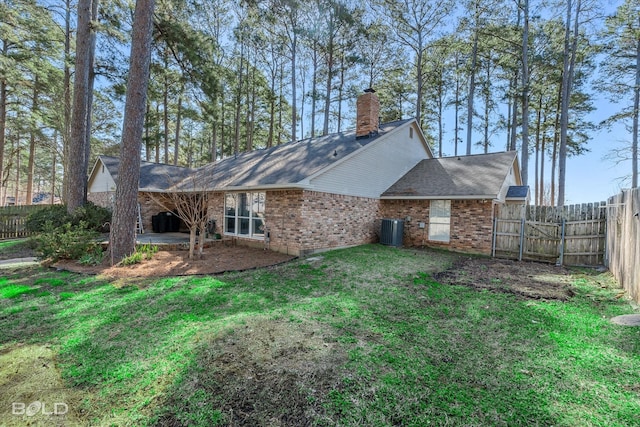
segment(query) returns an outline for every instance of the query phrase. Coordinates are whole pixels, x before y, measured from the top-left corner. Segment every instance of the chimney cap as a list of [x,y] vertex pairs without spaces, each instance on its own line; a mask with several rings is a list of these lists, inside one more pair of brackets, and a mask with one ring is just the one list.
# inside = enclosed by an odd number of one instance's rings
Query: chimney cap
[[375,93],[375,90],[372,88],[368,88],[363,91],[366,93]]

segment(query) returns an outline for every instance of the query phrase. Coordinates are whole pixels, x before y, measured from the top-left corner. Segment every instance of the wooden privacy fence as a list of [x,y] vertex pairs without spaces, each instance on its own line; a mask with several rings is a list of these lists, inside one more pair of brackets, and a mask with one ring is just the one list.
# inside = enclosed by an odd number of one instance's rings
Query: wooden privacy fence
[[640,188],[626,190],[615,196],[609,198],[606,206],[607,216],[607,255],[605,261],[606,265],[620,284],[636,302],[640,303]]
[[27,237],[33,234],[26,229],[25,225],[27,217],[33,211],[41,209],[47,205],[32,205],[30,206],[16,206],[0,207],[0,240]]
[[494,222],[492,256],[554,263],[561,265],[600,265],[604,264],[606,226],[606,217],[605,202],[598,202],[558,207],[511,205],[497,206]]

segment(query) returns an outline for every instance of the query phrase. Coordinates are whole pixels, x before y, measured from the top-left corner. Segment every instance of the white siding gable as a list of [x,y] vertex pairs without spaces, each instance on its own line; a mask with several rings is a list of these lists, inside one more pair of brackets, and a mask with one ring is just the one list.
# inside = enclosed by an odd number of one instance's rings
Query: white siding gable
[[307,183],[310,190],[363,197],[378,198],[386,190],[419,162],[432,156],[424,141],[422,133],[418,130],[414,120],[362,148],[340,162],[310,178]]
[[92,193],[105,192],[115,191],[116,187],[116,184],[108,170],[101,161],[98,161],[95,166],[88,183],[88,193]]
[[514,170],[514,166],[512,165],[506,178],[504,182],[496,199],[501,202],[505,201],[508,190],[510,186],[520,185],[517,178]]

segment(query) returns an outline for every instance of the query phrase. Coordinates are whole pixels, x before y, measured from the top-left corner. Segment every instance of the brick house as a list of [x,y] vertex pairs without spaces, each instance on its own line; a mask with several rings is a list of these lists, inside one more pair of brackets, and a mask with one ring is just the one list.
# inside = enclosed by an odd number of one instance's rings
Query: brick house
[[[329,249],[378,242],[381,223],[384,218],[398,218],[404,221],[404,246],[439,246],[465,252],[489,254],[491,249],[493,216],[497,205],[509,202],[525,203],[529,191],[516,191],[521,185],[517,154],[510,152],[443,158],[434,157],[416,120],[412,118],[379,125],[379,102],[372,90],[358,97],[356,130],[287,143],[275,147],[239,154],[193,170],[144,162],[141,171],[139,200],[145,229],[151,230],[151,217],[163,209],[153,204],[148,193],[172,191],[206,191],[211,193],[210,216],[223,238],[291,254],[302,255]],[[89,200],[108,207],[117,181],[118,159],[100,156],[89,178]],[[517,195],[508,199],[508,192]]]

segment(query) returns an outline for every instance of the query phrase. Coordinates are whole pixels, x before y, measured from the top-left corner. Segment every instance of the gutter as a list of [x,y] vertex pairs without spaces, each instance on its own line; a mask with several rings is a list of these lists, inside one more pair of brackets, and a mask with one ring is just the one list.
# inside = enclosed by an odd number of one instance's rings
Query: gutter
[[473,195],[455,196],[451,195],[429,196],[405,196],[401,195],[395,196],[381,196],[380,199],[383,200],[490,200],[498,202],[499,201],[495,193],[490,195]]

